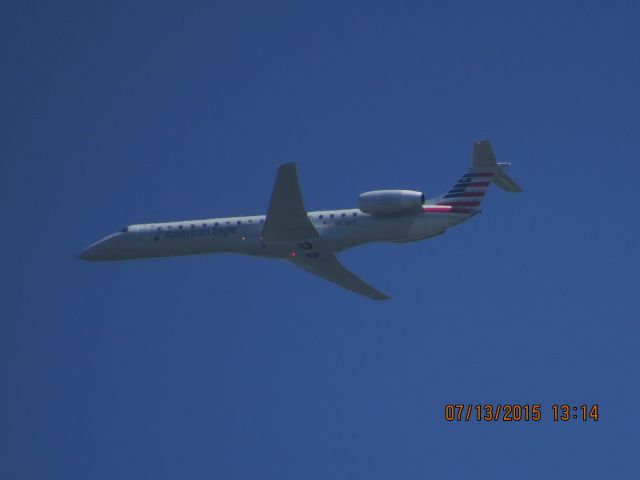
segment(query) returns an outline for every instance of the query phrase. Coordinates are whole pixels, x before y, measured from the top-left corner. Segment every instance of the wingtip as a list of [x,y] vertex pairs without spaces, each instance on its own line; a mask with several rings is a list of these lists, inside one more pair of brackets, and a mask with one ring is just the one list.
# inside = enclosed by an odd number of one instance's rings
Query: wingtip
[[381,292],[377,291],[376,295],[369,298],[371,298],[375,301],[384,301],[391,300],[391,297],[390,297],[385,294]]

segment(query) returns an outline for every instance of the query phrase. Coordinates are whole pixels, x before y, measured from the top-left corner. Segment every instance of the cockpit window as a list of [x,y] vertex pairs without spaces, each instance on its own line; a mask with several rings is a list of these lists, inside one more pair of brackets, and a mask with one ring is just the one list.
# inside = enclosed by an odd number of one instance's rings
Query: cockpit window
[[128,227],[125,227],[120,230],[123,233],[127,233],[128,231]]

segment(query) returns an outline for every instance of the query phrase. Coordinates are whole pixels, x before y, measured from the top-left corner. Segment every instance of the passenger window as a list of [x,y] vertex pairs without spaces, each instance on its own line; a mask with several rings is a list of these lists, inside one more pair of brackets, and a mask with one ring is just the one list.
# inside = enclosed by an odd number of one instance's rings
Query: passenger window
[[351,215],[354,217],[358,216],[357,215],[357,213],[355,212]]
[[218,226],[219,224],[220,223],[216,222],[215,221],[214,226]]
[[319,215],[319,218],[322,219],[324,218],[324,215]]
[[334,214],[330,214],[330,218],[334,218]]
[[343,213],[342,212],[341,217],[345,217],[346,215],[347,214]]
[[241,223],[241,221],[237,221],[237,225],[240,225]]

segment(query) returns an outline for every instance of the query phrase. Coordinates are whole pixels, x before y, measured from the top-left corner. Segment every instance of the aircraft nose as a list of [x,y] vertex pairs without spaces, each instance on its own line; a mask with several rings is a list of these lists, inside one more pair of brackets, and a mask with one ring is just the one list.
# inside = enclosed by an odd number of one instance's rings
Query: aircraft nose
[[89,260],[91,259],[91,255],[90,248],[85,248],[81,253],[77,255],[77,258],[81,260]]
[[115,259],[116,250],[116,239],[119,234],[110,235],[89,246],[80,253],[76,258],[83,260],[95,261],[110,260]]

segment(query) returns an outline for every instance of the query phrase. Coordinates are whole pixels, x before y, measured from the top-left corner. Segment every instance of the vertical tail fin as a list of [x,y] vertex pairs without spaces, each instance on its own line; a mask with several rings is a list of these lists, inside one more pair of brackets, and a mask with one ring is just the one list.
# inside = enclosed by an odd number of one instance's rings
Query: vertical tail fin
[[446,194],[438,199],[437,205],[450,207],[450,213],[477,213],[481,202],[492,182],[504,190],[512,192],[522,191],[521,187],[509,176],[504,172],[504,168],[511,164],[497,162],[489,140],[474,143],[473,148],[472,160],[470,168]]
[[511,165],[510,163],[498,163],[496,159],[489,140],[474,143],[473,147],[472,162],[469,172],[489,172],[494,173],[491,181],[504,190],[511,192],[521,192],[522,188],[503,170]]

